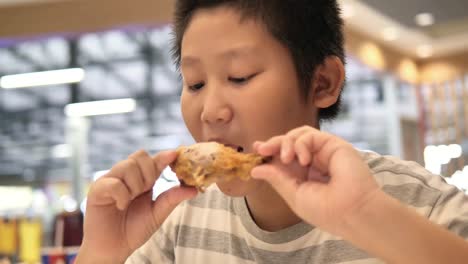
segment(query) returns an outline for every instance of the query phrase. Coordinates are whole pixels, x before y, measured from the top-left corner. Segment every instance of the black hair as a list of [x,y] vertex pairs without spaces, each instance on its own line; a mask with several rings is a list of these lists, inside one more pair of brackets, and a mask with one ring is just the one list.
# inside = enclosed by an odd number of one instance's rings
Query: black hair
[[[174,36],[172,52],[177,68],[180,66],[181,54],[181,45],[184,34],[195,11],[202,8],[213,8],[221,6],[228,6],[234,8],[240,12],[243,19],[252,18],[261,21],[269,32],[289,50],[295,66],[302,93],[306,99],[309,95],[309,89],[316,67],[324,62],[328,56],[337,56],[345,65],[343,26],[343,21],[340,15],[341,11],[336,0],[176,0],[173,32]],[[336,103],[328,107],[319,110],[319,121],[327,120],[335,118],[339,111],[341,99],[341,94]]]

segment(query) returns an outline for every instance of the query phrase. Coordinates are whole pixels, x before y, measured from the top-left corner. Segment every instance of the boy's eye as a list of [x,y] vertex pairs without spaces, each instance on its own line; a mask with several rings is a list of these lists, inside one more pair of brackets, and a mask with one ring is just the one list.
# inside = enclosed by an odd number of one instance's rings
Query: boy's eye
[[202,89],[204,87],[204,83],[200,82],[202,83],[198,83],[194,85],[189,85],[188,88],[193,91],[196,91]]
[[254,77],[255,77],[256,74],[251,74],[253,75],[250,75],[246,77],[229,77],[228,79],[229,81],[234,83],[237,84],[244,84]]

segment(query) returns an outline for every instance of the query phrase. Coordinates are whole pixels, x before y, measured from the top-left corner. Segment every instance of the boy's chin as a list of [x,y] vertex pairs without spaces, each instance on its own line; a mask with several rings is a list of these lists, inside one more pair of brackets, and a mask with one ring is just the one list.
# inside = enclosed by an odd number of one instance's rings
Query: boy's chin
[[250,193],[255,189],[255,182],[258,182],[256,181],[251,179],[246,181],[239,179],[232,179],[234,180],[218,182],[216,183],[218,187],[225,195],[233,197],[241,197],[246,196]]

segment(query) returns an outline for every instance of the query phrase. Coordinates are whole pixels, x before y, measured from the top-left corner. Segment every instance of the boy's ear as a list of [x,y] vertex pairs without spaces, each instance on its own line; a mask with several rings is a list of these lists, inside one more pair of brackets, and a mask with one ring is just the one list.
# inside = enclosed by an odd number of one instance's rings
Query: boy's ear
[[332,105],[337,101],[342,89],[343,84],[345,79],[345,71],[344,66],[341,60],[336,56],[328,56],[322,64],[318,65],[315,71],[312,83],[312,96],[310,97],[313,101],[313,104],[318,108],[326,108]]

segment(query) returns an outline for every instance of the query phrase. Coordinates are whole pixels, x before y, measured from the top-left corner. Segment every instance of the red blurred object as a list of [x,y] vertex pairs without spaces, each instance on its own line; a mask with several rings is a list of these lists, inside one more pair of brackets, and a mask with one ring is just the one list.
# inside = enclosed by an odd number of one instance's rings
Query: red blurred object
[[74,212],[65,212],[60,214],[56,216],[54,223],[54,230],[53,234],[54,240],[54,246],[59,247],[65,247],[80,246],[82,242],[83,236],[83,215],[81,211]]

